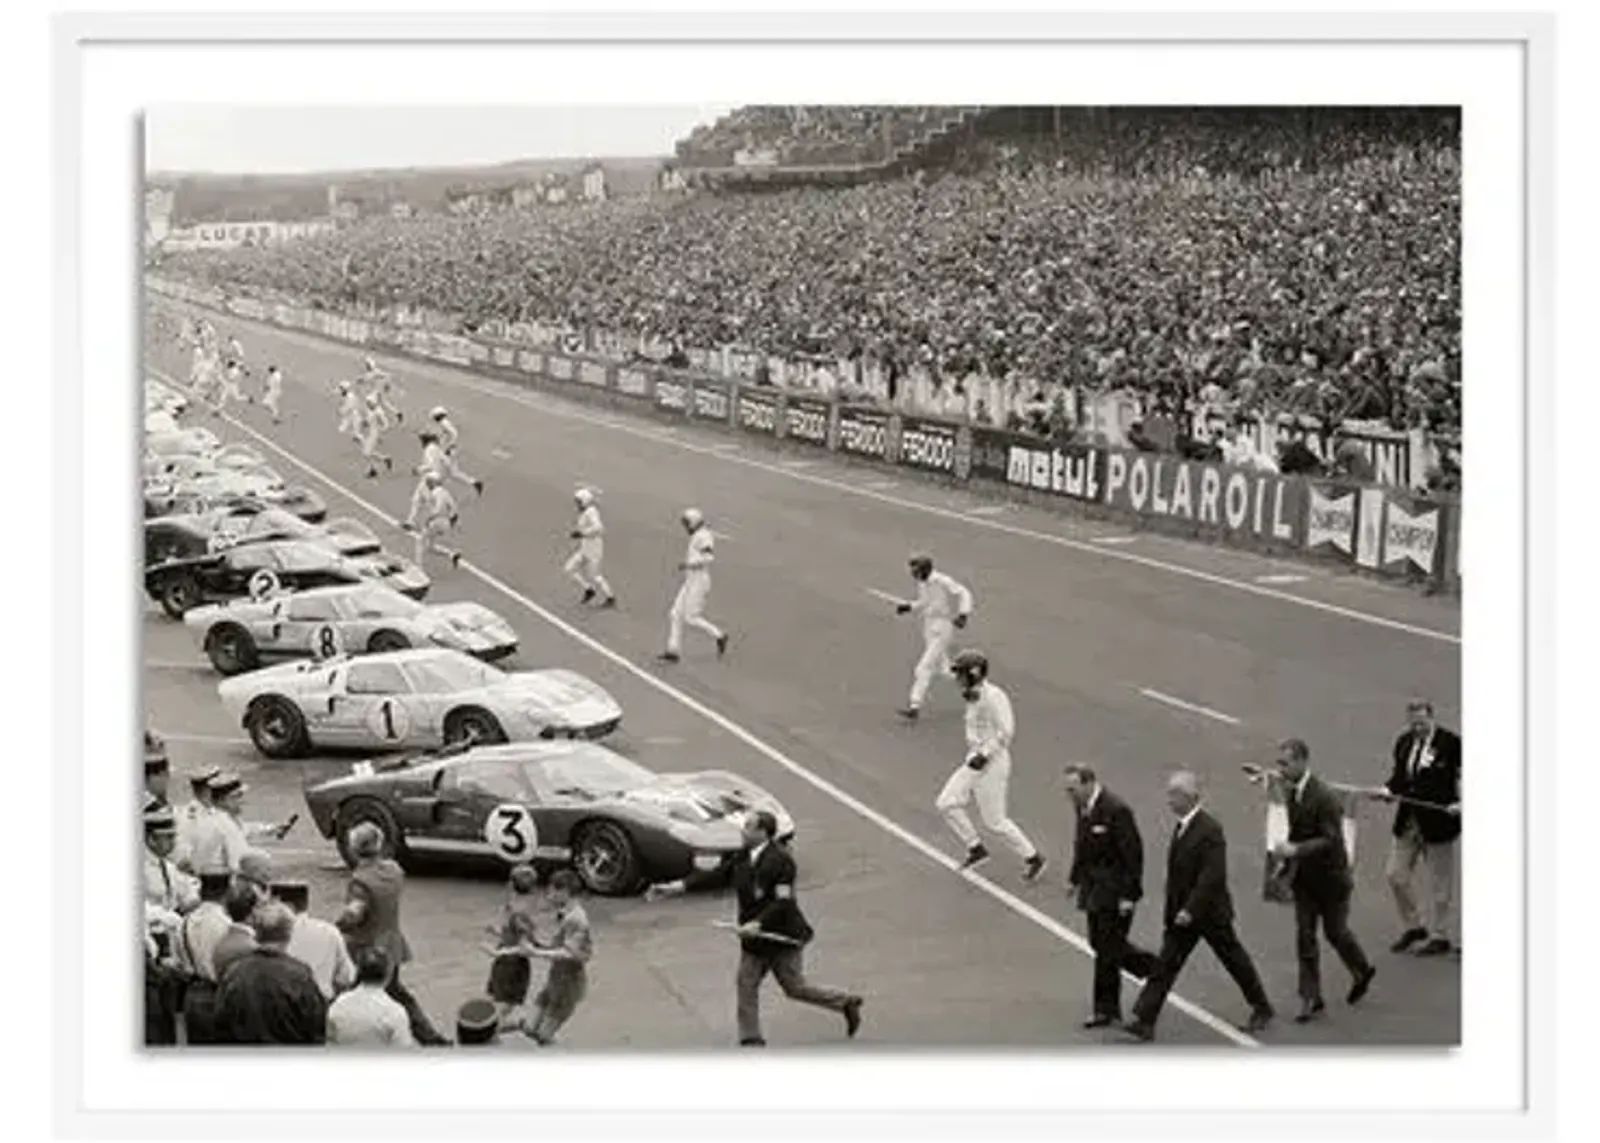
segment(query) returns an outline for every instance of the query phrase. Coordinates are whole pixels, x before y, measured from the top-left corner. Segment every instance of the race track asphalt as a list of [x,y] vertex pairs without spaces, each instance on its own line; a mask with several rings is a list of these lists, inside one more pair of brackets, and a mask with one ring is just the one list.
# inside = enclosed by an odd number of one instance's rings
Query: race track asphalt
[[[782,799],[798,821],[802,903],[820,933],[806,960],[813,975],[869,997],[861,1043],[901,1047],[1090,1046],[1121,1041],[1115,1033],[1082,1031],[1091,980],[1081,921],[1062,887],[1072,847],[1072,813],[1059,779],[1067,761],[1088,761],[1134,808],[1146,841],[1145,893],[1133,937],[1158,944],[1164,854],[1172,823],[1161,790],[1173,767],[1197,770],[1230,840],[1230,873],[1241,932],[1283,1017],[1258,1039],[1265,1045],[1440,1045],[1460,1042],[1460,960],[1389,954],[1398,926],[1382,876],[1389,812],[1376,805],[1362,812],[1353,925],[1380,969],[1371,996],[1355,1011],[1342,1002],[1349,978],[1328,949],[1323,956],[1328,1018],[1297,1027],[1292,914],[1260,899],[1263,805],[1239,765],[1268,762],[1279,738],[1305,737],[1318,771],[1335,780],[1378,784],[1410,694],[1432,697],[1445,724],[1459,726],[1459,610],[1454,602],[1300,565],[1133,532],[1024,505],[1000,509],[974,495],[716,432],[593,407],[442,365],[379,357],[401,384],[407,422],[388,437],[396,473],[369,481],[353,443],[337,436],[332,384],[359,371],[360,353],[321,339],[234,319],[214,319],[225,335],[237,331],[257,375],[273,362],[285,372],[284,425],[249,406],[220,434],[256,444],[291,482],[305,482],[409,553],[410,540],[393,525],[410,504],[416,421],[442,403],[462,432],[461,464],[488,483],[482,499],[459,487],[465,567],[432,564],[433,600],[476,599],[502,613],[524,637],[516,665],[567,665],[605,684],[626,708],[618,747],[656,770],[723,768],[745,773]],[[953,871],[958,848],[931,803],[962,754],[961,701],[952,686],[936,684],[918,726],[898,721],[919,639],[878,594],[910,594],[906,555],[924,549],[978,597],[966,643],[985,650],[1018,715],[1010,810],[1053,863],[1038,885],[1026,885],[1004,849],[976,875]],[[732,914],[728,900],[713,896],[657,902],[594,902],[599,949],[590,996],[566,1037],[577,1048],[731,1045],[733,944],[708,921]],[[215,701],[215,679],[179,627],[154,612],[144,620],[147,715],[172,741],[176,769],[224,759],[256,786],[250,816],[281,817],[299,807],[301,773],[337,772],[344,760],[263,765]],[[486,966],[475,945],[502,892],[495,878],[442,870],[413,879],[406,907],[417,958],[410,981],[439,1019],[480,988]],[[708,615],[734,636],[725,661],[691,631],[682,665],[656,664],[685,538],[676,518],[686,505],[700,506],[720,536]],[[1224,1028],[1247,1015],[1235,988],[1204,950],[1181,977],[1177,993],[1199,1007],[1165,1012],[1162,1042],[1225,1046],[1248,1039]],[[577,483],[597,486],[607,529],[606,571],[622,601],[616,612],[586,610],[561,572]],[[279,856],[284,869],[315,878],[317,912],[332,912],[341,886],[334,849],[303,820]],[[774,989],[764,1005],[773,1044],[822,1045],[843,1041],[836,1017],[787,1004]],[[187,374],[176,345],[151,347],[149,367],[170,380]]]

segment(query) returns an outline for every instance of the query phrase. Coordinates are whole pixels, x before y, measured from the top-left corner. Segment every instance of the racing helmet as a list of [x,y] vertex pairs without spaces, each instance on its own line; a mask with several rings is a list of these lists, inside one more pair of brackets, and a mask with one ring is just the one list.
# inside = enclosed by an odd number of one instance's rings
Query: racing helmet
[[443,484],[444,478],[443,474],[433,469],[429,469],[423,473],[423,481],[430,487],[437,487]]
[[444,420],[448,414],[446,409],[442,406],[435,406],[430,410],[429,417],[436,421]]
[[908,565],[914,579],[921,581],[926,579],[930,576],[934,566],[933,557],[925,553],[915,553],[908,559]]
[[705,521],[703,513],[697,508],[690,507],[683,510],[681,517],[682,522],[687,529],[692,531],[703,525]]
[[594,502],[595,494],[591,488],[584,486],[580,486],[575,491],[574,497],[577,504],[582,508],[587,508]]
[[982,652],[974,649],[968,649],[960,652],[952,659],[951,672],[958,682],[967,698],[975,698],[978,687],[987,679],[989,672],[989,661]]

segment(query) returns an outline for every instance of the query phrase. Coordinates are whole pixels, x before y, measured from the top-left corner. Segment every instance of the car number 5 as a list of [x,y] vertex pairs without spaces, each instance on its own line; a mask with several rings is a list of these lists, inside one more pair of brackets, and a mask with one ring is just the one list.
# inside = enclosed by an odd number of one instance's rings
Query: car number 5
[[484,838],[497,855],[511,864],[520,864],[531,860],[538,845],[536,824],[531,811],[523,805],[512,803],[498,805],[489,815],[484,826]]

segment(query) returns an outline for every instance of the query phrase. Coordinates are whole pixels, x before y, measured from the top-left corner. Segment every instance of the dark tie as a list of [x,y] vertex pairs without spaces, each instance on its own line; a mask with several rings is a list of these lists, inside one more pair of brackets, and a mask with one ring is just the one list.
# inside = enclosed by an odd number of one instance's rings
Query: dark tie
[[1421,757],[1424,749],[1426,740],[1421,736],[1416,736],[1411,755],[1409,771],[1409,777],[1415,779],[1420,768]]

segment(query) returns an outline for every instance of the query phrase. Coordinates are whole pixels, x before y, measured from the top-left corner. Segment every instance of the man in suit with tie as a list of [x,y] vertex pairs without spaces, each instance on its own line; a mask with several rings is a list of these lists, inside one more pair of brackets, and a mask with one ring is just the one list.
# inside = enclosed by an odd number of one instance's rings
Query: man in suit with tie
[[1076,763],[1065,768],[1066,789],[1077,809],[1076,839],[1068,883],[1075,893],[1077,907],[1086,914],[1089,942],[1095,953],[1091,1016],[1083,1027],[1099,1028],[1121,1023],[1121,973],[1124,968],[1142,978],[1153,972],[1156,957],[1127,942],[1137,902],[1142,898],[1143,844],[1133,813],[1125,802],[1101,784],[1092,768]]
[[778,828],[775,816],[760,810],[747,816],[743,828],[744,852],[734,861],[732,881],[736,896],[741,953],[736,983],[737,1019],[741,1046],[766,1046],[760,1025],[759,988],[769,971],[790,999],[835,1011],[844,1017],[848,1037],[854,1037],[861,1023],[862,996],[812,985],[804,978],[802,950],[815,934],[801,911],[795,896],[796,864],[787,849],[773,842]]
[[[1395,740],[1386,800],[1400,800],[1394,817],[1392,846],[1386,873],[1404,929],[1391,951],[1403,952],[1422,941],[1418,956],[1438,956],[1452,951],[1451,927],[1457,844],[1461,832],[1460,801],[1461,737],[1437,724],[1431,702],[1418,699],[1407,705],[1408,728]],[[1413,888],[1413,878],[1419,862],[1427,868],[1430,893],[1430,926],[1423,925]],[[1414,802],[1430,803],[1444,808],[1430,808]]]
[[1227,881],[1226,839],[1220,823],[1202,808],[1198,780],[1192,772],[1182,771],[1172,774],[1167,786],[1167,802],[1177,821],[1168,852],[1162,948],[1133,1007],[1133,1019],[1125,1028],[1136,1040],[1153,1040],[1156,1019],[1182,967],[1198,943],[1204,939],[1243,994],[1252,1011],[1245,1028],[1252,1033],[1265,1028],[1275,1014],[1257,970],[1234,930],[1234,909]]
[[1351,974],[1353,982],[1346,1001],[1353,1005],[1366,996],[1376,972],[1347,924],[1354,882],[1343,834],[1344,811],[1335,793],[1309,771],[1309,746],[1301,739],[1288,739],[1281,744],[1276,764],[1284,784],[1289,828],[1288,839],[1273,848],[1273,857],[1289,862],[1288,875],[1294,900],[1301,1009],[1295,1022],[1307,1023],[1325,1011],[1320,978],[1318,925]]

